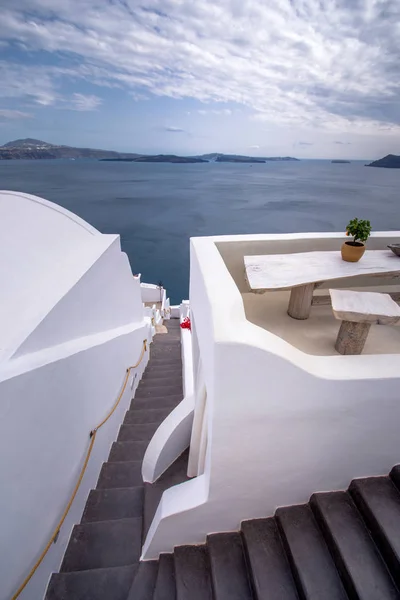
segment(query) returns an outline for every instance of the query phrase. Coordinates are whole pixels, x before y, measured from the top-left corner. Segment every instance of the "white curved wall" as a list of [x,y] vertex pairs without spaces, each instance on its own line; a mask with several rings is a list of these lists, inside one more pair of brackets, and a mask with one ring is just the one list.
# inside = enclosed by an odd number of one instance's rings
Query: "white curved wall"
[[47,313],[50,309],[84,273],[111,241],[77,216],[54,204],[37,197],[17,192],[0,191],[0,280],[2,284],[0,320],[1,343],[0,360],[11,356],[18,346]]
[[[127,256],[121,252],[119,236],[102,234],[74,215],[40,198],[13,192],[0,192],[0,275],[2,283],[0,298],[0,443],[0,479],[2,486],[0,509],[2,521],[0,541],[0,600],[8,600],[22,582],[39,556],[60,518],[75,484],[89,443],[89,432],[111,409],[121,388],[127,368],[139,359],[144,339],[151,340],[151,327],[144,319],[139,279],[133,277]],[[45,559],[21,596],[22,600],[41,599],[51,572],[58,570],[73,524],[79,522],[89,489],[95,487],[100,468],[107,455],[147,361],[148,353],[131,377],[120,404],[111,418],[98,434],[85,477],[56,543],[52,545]]]
[[140,294],[140,283],[132,276],[128,257],[121,252],[119,236],[106,236],[107,246],[95,261],[57,303],[43,319],[17,350],[14,357],[68,341],[72,339],[89,335],[143,320],[143,307]]

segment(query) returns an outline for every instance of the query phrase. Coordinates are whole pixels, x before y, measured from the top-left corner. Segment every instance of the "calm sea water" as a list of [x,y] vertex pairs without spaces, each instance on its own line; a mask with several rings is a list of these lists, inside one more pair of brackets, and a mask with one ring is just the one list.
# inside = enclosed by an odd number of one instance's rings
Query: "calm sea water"
[[55,202],[76,213],[104,233],[121,233],[122,246],[129,256],[133,272],[142,272],[142,281],[155,282],[162,281],[175,304],[188,295],[189,263],[189,237],[196,236],[228,234],[278,232],[342,231],[351,217],[370,218],[374,229],[400,229],[400,170],[365,168],[363,163],[335,164],[325,161],[305,161],[290,163],[242,164],[150,164],[78,161],[0,161],[0,189],[16,190],[34,194]]

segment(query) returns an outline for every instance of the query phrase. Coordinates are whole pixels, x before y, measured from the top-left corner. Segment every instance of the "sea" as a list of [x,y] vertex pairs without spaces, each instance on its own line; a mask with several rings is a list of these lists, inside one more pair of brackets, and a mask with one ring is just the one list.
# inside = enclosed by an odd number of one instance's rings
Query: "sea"
[[133,273],[142,273],[142,281],[163,284],[174,304],[189,296],[189,237],[231,234],[331,231],[344,231],[349,219],[355,217],[369,219],[374,230],[400,230],[400,169],[365,168],[366,161],[358,161],[347,164],[333,164],[329,161],[269,162],[262,164],[204,163],[188,164],[104,162],[93,160],[43,160],[31,161],[0,161],[0,189],[21,191],[37,195],[61,205],[80,216],[102,232],[120,234],[122,247],[129,257]]

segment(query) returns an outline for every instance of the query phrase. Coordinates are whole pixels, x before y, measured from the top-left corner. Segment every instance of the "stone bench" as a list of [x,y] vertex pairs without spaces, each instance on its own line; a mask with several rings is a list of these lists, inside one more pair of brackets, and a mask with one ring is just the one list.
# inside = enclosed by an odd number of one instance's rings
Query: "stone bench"
[[389,294],[370,292],[360,292],[345,290],[330,289],[329,292],[331,297],[333,314],[335,318],[342,321],[336,342],[335,348],[341,355],[356,355],[361,354],[367,338],[371,324],[390,325],[400,325],[400,308],[396,302],[391,298]]

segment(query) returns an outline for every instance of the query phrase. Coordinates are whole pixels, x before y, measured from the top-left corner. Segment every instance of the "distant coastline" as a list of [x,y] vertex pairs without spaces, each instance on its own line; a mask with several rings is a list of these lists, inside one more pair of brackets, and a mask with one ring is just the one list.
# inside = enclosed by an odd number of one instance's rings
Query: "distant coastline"
[[351,164],[351,161],[349,160],[337,159],[335,159],[330,162],[333,164]]
[[400,156],[391,154],[389,154],[381,159],[374,161],[369,164],[365,166],[372,167],[389,168],[400,169]]
[[108,162],[136,162],[159,163],[207,163],[211,162],[230,163],[264,163],[268,161],[298,161],[299,159],[292,157],[257,157],[216,153],[193,156],[160,155],[145,155],[137,153],[122,153],[114,151],[88,148],[83,148],[51,144],[34,138],[25,138],[8,142],[0,147],[0,160],[80,159],[95,159]]

